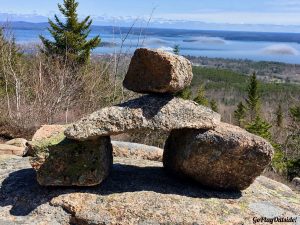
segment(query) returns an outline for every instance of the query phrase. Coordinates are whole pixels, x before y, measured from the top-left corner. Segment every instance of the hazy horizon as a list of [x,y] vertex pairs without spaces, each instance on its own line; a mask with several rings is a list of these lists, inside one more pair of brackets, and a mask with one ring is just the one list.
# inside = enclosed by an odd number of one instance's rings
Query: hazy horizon
[[[139,46],[172,51],[174,45],[180,45],[181,53],[186,55],[211,57],[273,61],[289,63],[298,63],[300,59],[300,2],[293,0],[286,1],[282,0],[255,0],[245,3],[238,0],[233,0],[229,3],[224,0],[204,0],[200,2],[196,0],[185,1],[181,0],[150,0],[142,3],[137,0],[129,0],[125,1],[119,0],[112,1],[92,0],[76,0],[79,2],[78,15],[80,21],[90,14],[93,21],[93,25],[101,27],[93,27],[89,37],[100,35],[103,41],[101,47],[94,50],[95,53],[113,53],[116,46],[121,46],[122,33],[131,33],[124,45],[129,49],[125,51],[131,52],[135,50],[131,46]],[[4,1],[0,0],[2,7],[0,11],[0,21],[7,21],[12,24],[14,34],[18,43],[34,43],[39,42],[39,34],[52,38],[46,30],[46,25],[29,25],[22,22],[39,23],[45,23],[56,15],[63,20],[56,4],[63,3],[63,0],[46,1],[42,4],[37,0],[29,0],[24,4],[17,4],[19,0]],[[141,30],[146,40],[143,44],[139,43]],[[111,29],[101,28],[105,26],[113,26],[121,29]],[[150,28],[169,29],[173,30],[151,30]],[[133,27],[133,29],[122,29],[125,27]],[[248,33],[250,32],[264,32],[262,33]],[[276,34],[267,32],[277,32]]]
[[[278,32],[295,32],[300,33],[300,2],[295,0],[283,1],[285,0],[254,0],[250,2],[244,3],[238,0],[234,0],[229,3],[224,0],[204,0],[200,2],[195,0],[186,1],[178,0],[168,0],[164,1],[154,0],[143,2],[143,4],[136,0],[129,0],[125,1],[117,0],[113,1],[85,0],[78,0],[79,4],[78,13],[80,18],[90,15],[94,21],[93,25],[108,26],[130,26],[135,23],[139,27],[144,26],[162,28],[182,29],[213,30],[222,30]],[[2,6],[0,10],[0,21],[20,21],[38,23],[43,22],[47,22],[48,18],[53,18],[55,14],[60,15],[57,8],[57,3],[62,3],[62,0],[57,0],[40,4],[39,0],[29,0],[24,4],[18,4],[19,0],[6,1],[0,0]]]
[[[172,52],[175,45],[179,45],[181,54],[195,56],[204,56],[212,58],[220,58],[243,59],[258,61],[273,61],[298,64],[300,60],[300,34],[294,33],[262,33],[244,32],[240,31],[236,32],[229,31],[173,29],[158,28],[160,29],[148,28],[142,29],[139,27],[128,28],[122,27],[116,28],[100,26],[93,26],[88,38],[92,38],[99,34],[102,40],[102,45],[92,51],[96,54],[113,54],[119,48],[124,53],[132,53],[138,47],[145,47],[155,49],[159,49]],[[46,30],[47,23],[40,24],[19,22],[9,24],[9,30],[13,32],[16,42],[26,47],[32,44],[40,43],[39,35],[43,35],[51,39],[51,34]],[[123,34],[127,37],[124,43],[122,40]]]

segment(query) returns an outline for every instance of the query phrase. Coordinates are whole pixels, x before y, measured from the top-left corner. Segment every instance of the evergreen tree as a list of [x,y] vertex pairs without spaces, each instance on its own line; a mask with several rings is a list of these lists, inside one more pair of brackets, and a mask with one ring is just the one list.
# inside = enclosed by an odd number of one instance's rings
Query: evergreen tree
[[276,112],[276,126],[281,128],[283,125],[283,116],[282,107],[280,103],[278,106],[278,108]]
[[288,127],[289,133],[285,141],[285,150],[283,153],[284,158],[286,163],[286,172],[288,179],[292,180],[295,176],[300,176],[300,106],[295,106],[290,108],[290,112],[291,118],[290,123]]
[[214,112],[218,112],[218,104],[217,103],[214,99],[210,101],[210,107]]
[[258,92],[258,86],[259,84],[255,73],[252,73],[254,74],[250,77],[250,81],[247,90],[247,95],[246,102],[248,111],[249,110],[250,119],[251,123],[259,114],[260,108],[260,96]]
[[177,93],[176,96],[177,97],[187,100],[191,98],[192,94],[192,90],[191,92],[190,88],[186,87],[188,88],[186,88],[183,90]]
[[200,105],[207,106],[209,105],[209,101],[208,100],[205,96],[205,90],[203,85],[201,86],[200,86],[199,90],[198,90],[196,98],[193,100]]
[[237,107],[237,108],[234,112],[234,118],[236,119],[238,126],[242,127],[244,122],[245,122],[246,114],[246,108],[242,102],[240,102]]
[[173,53],[177,55],[181,54],[180,53],[180,45],[176,44],[177,45],[174,45],[173,49]]
[[293,154],[292,155],[293,157],[291,158],[299,158],[300,161],[300,106],[294,106],[296,107],[291,107],[290,110],[291,119],[289,126],[289,134],[287,138],[286,142],[288,146],[287,146]]
[[272,140],[272,136],[270,130],[270,129],[272,126],[267,122],[262,119],[258,116],[257,116],[254,121],[253,121],[247,125],[246,126],[246,130],[251,133],[255,134],[265,139],[270,141]]
[[55,22],[49,19],[50,28],[48,29],[54,40],[54,41],[49,40],[42,36],[40,38],[44,46],[43,52],[51,56],[60,56],[69,63],[82,64],[86,63],[89,59],[91,50],[99,46],[101,40],[99,36],[97,36],[89,40],[87,38],[90,32],[90,28],[92,21],[88,15],[81,23],[78,19],[77,10],[79,3],[74,0],[64,0],[63,6],[58,3],[58,8],[65,18],[65,20],[63,23],[55,14]]

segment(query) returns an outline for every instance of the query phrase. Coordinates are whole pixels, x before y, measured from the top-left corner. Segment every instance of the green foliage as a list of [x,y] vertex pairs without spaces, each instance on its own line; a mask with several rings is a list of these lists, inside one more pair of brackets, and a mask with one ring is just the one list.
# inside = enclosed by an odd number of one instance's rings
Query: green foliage
[[286,142],[286,148],[288,151],[287,157],[290,158],[300,158],[300,130],[295,130],[292,134],[288,135]]
[[229,70],[228,70],[203,67],[196,66],[198,67],[193,67],[193,69],[194,77],[192,82],[192,86],[198,86],[201,84],[206,83],[206,89],[236,89],[240,91],[244,91],[246,88],[247,76],[240,74],[234,72]]
[[248,111],[249,109],[250,120],[253,121],[259,115],[260,107],[260,96],[258,92],[258,86],[259,84],[255,73],[250,77],[250,81],[248,85],[247,92],[247,98],[245,99],[247,106]]
[[287,175],[289,180],[291,180],[295,177],[298,177],[300,174],[300,158],[296,159],[292,159],[287,161]]
[[287,177],[287,179],[291,181],[294,177],[298,177],[300,174],[300,158],[287,158],[285,153],[281,150],[275,149],[275,153],[272,162],[272,167],[275,168],[276,172]]
[[281,128],[283,125],[283,113],[281,103],[280,105],[279,103],[278,108],[276,112],[276,126]]
[[218,104],[217,103],[214,99],[210,101],[210,107],[214,112],[218,112]]
[[188,88],[186,88],[183,90],[177,93],[176,92],[176,97],[177,97],[187,100],[191,99],[192,93],[191,89],[187,87]]
[[245,123],[246,113],[246,108],[242,102],[240,102],[237,107],[237,108],[234,112],[234,118],[235,118],[238,125],[238,126],[243,127],[244,121]]
[[174,45],[173,49],[173,53],[177,55],[181,54],[180,53],[180,45],[176,44],[177,45]]
[[[291,119],[288,128],[289,132],[287,136],[284,144],[281,149],[275,148],[275,154],[272,163],[273,168],[275,168],[276,172],[287,177],[288,180],[292,180],[295,177],[300,176],[300,131],[299,127],[300,117],[300,107],[294,107],[290,108]],[[277,115],[279,110],[280,113],[280,106],[277,111]],[[280,115],[279,118],[280,120]]]
[[263,119],[258,116],[257,116],[254,121],[253,121],[246,125],[246,130],[251,133],[255,134],[265,139],[270,141],[272,140],[272,136],[270,130],[270,128],[273,126],[268,123],[268,122],[263,120]]
[[52,36],[54,41],[49,40],[42,36],[40,38],[44,46],[43,52],[47,55],[54,56],[60,56],[64,60],[72,64],[84,64],[89,60],[90,56],[91,50],[99,46],[101,40],[99,36],[97,36],[89,40],[87,38],[90,32],[90,28],[92,21],[88,15],[81,23],[78,19],[77,11],[78,3],[74,0],[64,0],[63,6],[58,3],[58,8],[65,18],[65,22],[62,22],[55,14],[55,22],[49,19],[50,28],[48,29]]
[[[233,91],[238,95],[242,97],[242,96],[247,90],[249,76],[226,69],[210,68],[206,67],[194,66],[193,69],[194,76],[191,87],[193,89],[197,89],[200,85],[204,84],[207,91],[211,90],[222,91],[226,92]],[[300,89],[300,85],[288,83],[281,83],[259,82],[259,90],[262,97],[263,95],[263,101],[268,100],[279,93],[282,93],[282,98],[287,95],[299,96]],[[230,105],[237,105],[241,99],[236,97],[236,101],[232,101]]]
[[203,85],[201,85],[198,90],[196,97],[195,96],[194,101],[200,105],[207,106],[209,105],[209,102],[205,95],[205,90]]
[[300,106],[295,106],[290,108],[290,113],[294,121],[295,120],[296,122],[300,122]]
[[289,134],[286,140],[286,146],[289,151],[288,157],[293,159],[298,158],[300,159],[300,108],[299,106],[295,106],[290,108],[290,112],[292,119],[290,122],[289,127]]
[[280,149],[275,149],[275,152],[272,161],[272,167],[275,168],[276,172],[280,174],[286,175],[287,173],[287,165],[285,156],[284,152]]
[[292,120],[290,121],[289,128],[289,133],[285,141],[285,152],[283,152],[283,158],[282,160],[284,164],[285,168],[283,175],[284,173],[290,181],[291,180],[295,177],[296,177],[300,176],[300,129],[299,125],[300,119],[300,106],[290,107],[290,113]]

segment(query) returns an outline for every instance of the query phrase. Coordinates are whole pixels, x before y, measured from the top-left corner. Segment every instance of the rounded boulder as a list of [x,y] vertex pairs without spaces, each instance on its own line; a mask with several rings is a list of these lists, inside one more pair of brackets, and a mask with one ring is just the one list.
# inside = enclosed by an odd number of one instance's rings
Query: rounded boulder
[[186,129],[176,130],[172,131],[166,142],[163,159],[164,166],[167,171],[177,176],[185,178],[190,178],[205,186],[215,189],[230,190],[241,190],[245,189],[251,185],[257,177],[261,174],[271,161],[273,153],[273,148],[267,141],[238,127],[222,123],[219,126],[212,130]]

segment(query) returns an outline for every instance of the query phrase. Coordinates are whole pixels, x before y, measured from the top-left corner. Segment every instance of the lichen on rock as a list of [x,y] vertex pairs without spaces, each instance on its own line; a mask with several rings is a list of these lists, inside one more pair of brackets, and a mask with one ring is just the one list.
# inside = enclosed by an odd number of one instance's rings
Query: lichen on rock
[[82,142],[66,139],[62,130],[61,132],[47,138],[36,141],[29,142],[30,162],[32,166],[37,172],[37,179],[40,185],[49,186],[91,186],[99,184],[108,176],[112,163],[112,148],[109,137],[102,137],[92,140]]

